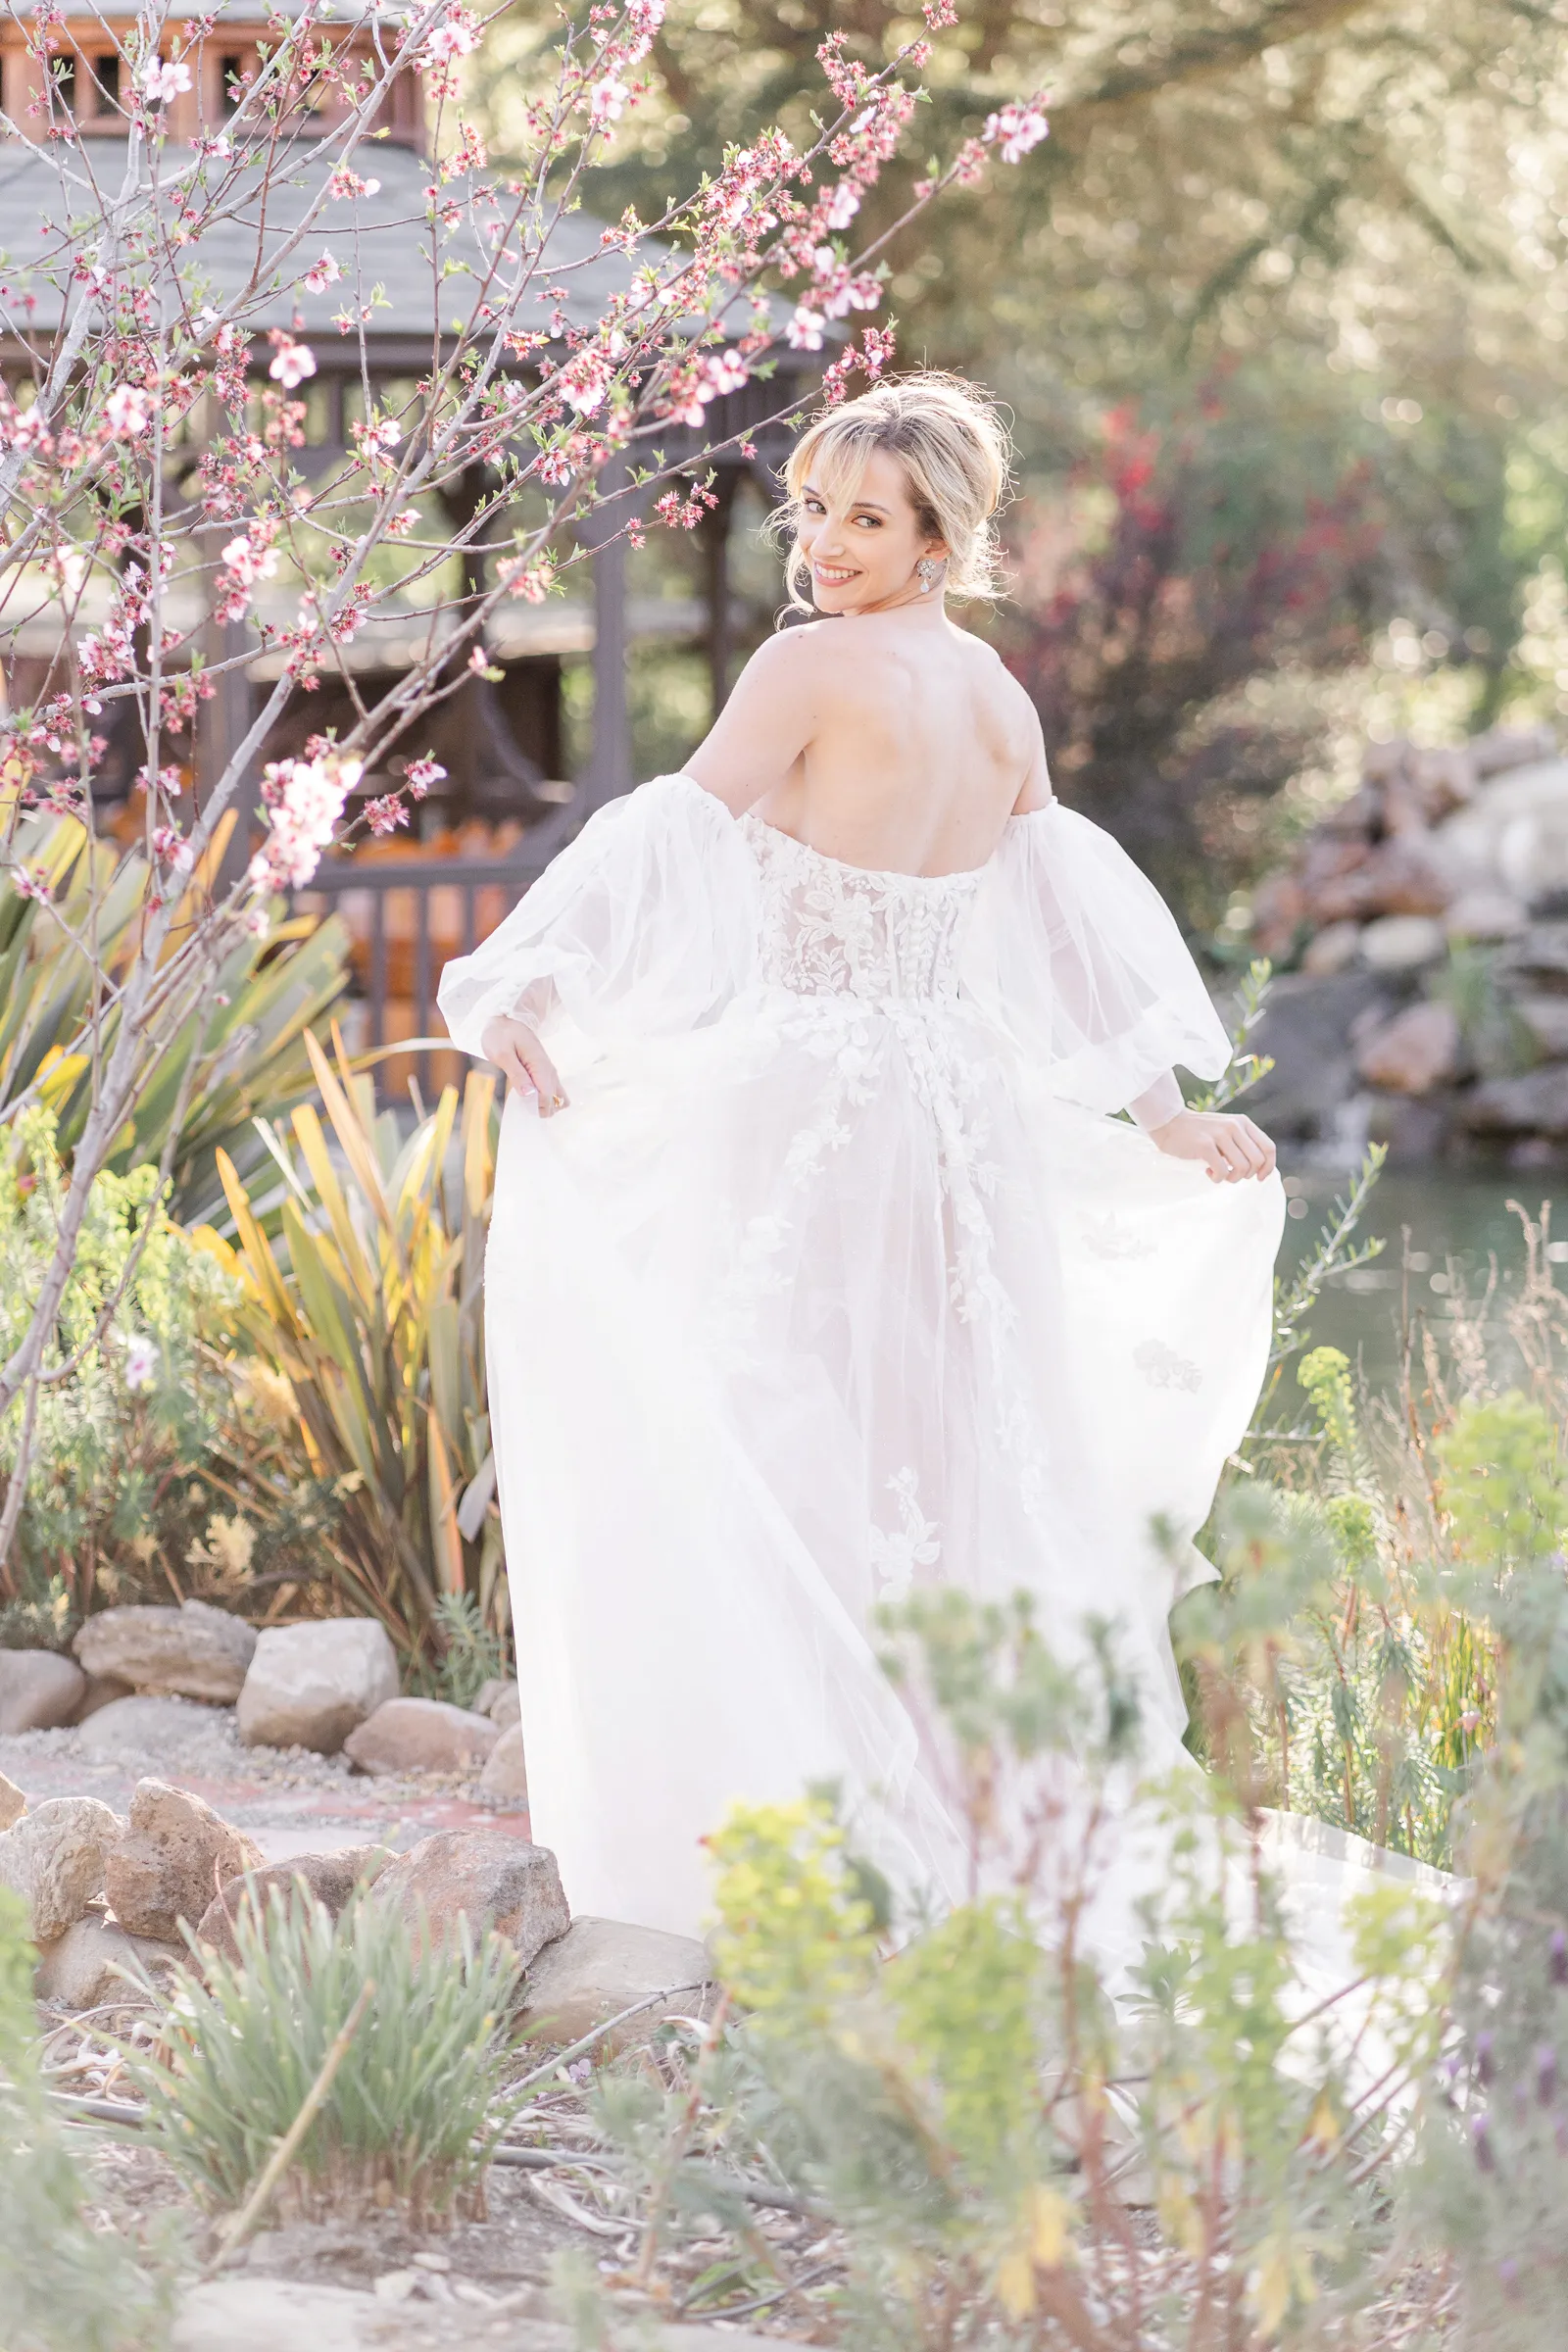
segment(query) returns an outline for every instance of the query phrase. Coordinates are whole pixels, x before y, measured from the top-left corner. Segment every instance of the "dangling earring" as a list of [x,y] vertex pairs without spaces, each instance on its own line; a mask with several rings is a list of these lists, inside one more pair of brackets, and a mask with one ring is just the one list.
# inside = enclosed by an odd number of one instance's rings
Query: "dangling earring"
[[929,594],[945,567],[943,561],[928,557],[919,560],[915,567],[920,581],[920,591],[922,595]]

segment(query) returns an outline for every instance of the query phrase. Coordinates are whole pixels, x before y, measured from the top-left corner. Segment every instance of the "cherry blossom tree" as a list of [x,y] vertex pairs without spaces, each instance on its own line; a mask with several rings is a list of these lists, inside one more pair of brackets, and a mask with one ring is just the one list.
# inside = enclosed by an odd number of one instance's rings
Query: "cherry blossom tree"
[[[825,399],[889,367],[893,324],[879,323],[888,243],[950,185],[974,183],[994,156],[1017,163],[1047,132],[1035,99],[1005,105],[924,177],[896,225],[858,249],[855,218],[913,121],[932,39],[956,23],[953,0],[925,0],[926,32],[871,73],[832,33],[817,51],[826,89],[806,150],[775,129],[716,156],[698,187],[650,222],[626,213],[588,255],[565,237],[590,176],[638,100],[664,0],[597,5],[564,24],[550,78],[528,100],[526,157],[498,179],[464,107],[463,82],[486,23],[458,0],[425,0],[355,20],[318,0],[280,5],[220,125],[177,139],[171,124],[215,24],[152,3],[114,40],[115,68],[93,103],[122,116],[115,147],[83,132],[63,60],[82,25],[38,0],[25,20],[37,96],[0,121],[11,155],[48,164],[60,201],[0,250],[0,337],[10,355],[0,409],[0,659],[24,623],[54,622],[56,650],[36,701],[0,711],[0,881],[62,928],[91,973],[90,1009],[76,1048],[90,1066],[91,1100],[58,1215],[58,1245],[25,1334],[0,1371],[0,1415],[19,1415],[20,1445],[0,1519],[0,1566],[19,1518],[39,1379],[91,1189],[141,1091],[174,1054],[194,1069],[204,997],[240,932],[266,937],[332,844],[398,827],[442,772],[428,757],[408,760],[398,788],[348,811],[360,779],[486,660],[485,625],[503,600],[555,595],[587,542],[695,526],[710,503],[712,403],[769,375],[780,342],[822,355]],[[368,363],[377,299],[340,223],[376,189],[374,138],[393,90],[413,74],[423,87],[430,164],[416,223],[431,282],[429,353],[412,394],[383,406]],[[111,965],[97,949],[96,896],[69,916],[38,849],[63,817],[96,833],[94,787],[111,728],[130,724],[139,758],[136,844],[148,887],[135,954]],[[359,343],[365,406],[324,473],[301,470],[306,391],[318,367],[298,305],[331,293],[335,332]],[[249,775],[286,703],[329,676],[350,685],[354,723],[264,768],[259,843],[223,857]],[[431,614],[425,648],[373,706],[353,695],[343,649],[411,590]],[[280,672],[215,772],[187,756],[205,707],[254,656],[258,636]],[[433,534],[420,524],[420,496],[481,466],[486,487],[467,521]],[[585,325],[570,281],[610,257],[613,286]],[[292,619],[264,619],[258,593],[297,584]],[[218,244],[250,258],[224,275],[207,265]],[[113,859],[93,862],[95,894],[115,889]],[[0,1111],[15,1119],[44,1078]]]

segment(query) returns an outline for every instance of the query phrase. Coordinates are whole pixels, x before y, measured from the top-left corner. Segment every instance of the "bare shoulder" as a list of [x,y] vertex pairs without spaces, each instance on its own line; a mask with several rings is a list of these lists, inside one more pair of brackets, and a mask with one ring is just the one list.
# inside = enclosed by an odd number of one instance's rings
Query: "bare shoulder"
[[763,680],[797,678],[822,665],[833,635],[831,622],[823,620],[802,622],[777,631],[762,640],[747,660],[743,673]]

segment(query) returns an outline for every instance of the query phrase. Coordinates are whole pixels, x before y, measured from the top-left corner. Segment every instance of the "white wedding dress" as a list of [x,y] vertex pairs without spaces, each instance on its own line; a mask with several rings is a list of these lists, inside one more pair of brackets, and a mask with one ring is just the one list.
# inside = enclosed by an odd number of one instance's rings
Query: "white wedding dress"
[[[1220,1186],[1112,1116],[1179,1065],[1211,1080],[1227,1065],[1228,1042],[1169,912],[1106,835],[1059,804],[1014,819],[984,869],[933,878],[859,869],[817,854],[677,774],[650,782],[597,813],[494,935],[444,972],[439,1002],[455,1041],[476,1054],[489,1018],[513,1010],[537,1024],[570,1093],[570,1110],[546,1122],[515,1093],[506,1106],[486,1272],[491,1423],[509,1560],[534,1836],[555,1850],[573,1910],[696,1934],[710,1913],[702,1839],[735,1800],[794,1800],[810,1781],[842,1783],[876,1859],[898,1884],[961,1895],[964,1852],[906,1707],[877,1663],[874,1604],[926,1584],[1001,1598],[1027,1587],[1054,1648],[1081,1655],[1090,1615],[1117,1620],[1121,1654],[1142,1685],[1149,1768],[1178,1764],[1185,1717],[1165,1623],[1179,1589],[1210,1572],[1189,1544],[1252,1410],[1265,1364],[1283,1199],[1278,1179]],[[1156,1513],[1179,1535],[1180,1572],[1150,1532]]]

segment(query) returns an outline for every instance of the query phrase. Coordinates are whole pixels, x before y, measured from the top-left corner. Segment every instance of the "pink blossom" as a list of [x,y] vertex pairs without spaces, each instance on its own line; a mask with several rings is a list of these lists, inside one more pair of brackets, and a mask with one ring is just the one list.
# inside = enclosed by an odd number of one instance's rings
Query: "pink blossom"
[[105,405],[105,420],[109,431],[116,438],[133,439],[148,429],[153,408],[152,396],[142,388],[128,385],[119,385],[111,393]]
[[269,826],[268,836],[252,860],[248,875],[255,889],[303,888],[315,873],[322,850],[330,843],[348,796],[364,770],[360,760],[328,750],[314,760],[287,760],[267,764],[261,790]]
[[222,563],[238,586],[248,589],[260,581],[273,577],[277,571],[278,552],[270,543],[270,532],[276,526],[259,521],[249,532],[228,542],[221,551]]
[[787,340],[792,348],[816,351],[823,347],[825,321],[822,314],[805,304],[798,305],[787,327]]
[[987,118],[983,133],[984,140],[990,144],[1000,144],[1001,159],[1007,164],[1016,164],[1048,135],[1049,124],[1046,117],[1036,104],[1010,102]]
[[551,486],[566,486],[574,477],[574,466],[566,451],[558,449],[543,452],[536,461],[534,470],[538,479]]
[[472,53],[479,43],[480,31],[477,23],[466,8],[458,6],[451,11],[445,20],[434,26],[426,37],[424,56],[430,64],[440,65]]
[[391,835],[398,826],[407,826],[410,820],[408,810],[397,794],[390,794],[365,802],[364,812],[371,832],[379,836]]
[[22,865],[13,867],[11,875],[12,888],[18,896],[24,899],[48,904],[50,896],[49,883],[42,873]]
[[590,92],[590,121],[598,126],[620,119],[630,93],[626,84],[612,75],[607,75],[593,85]]
[[922,15],[928,29],[934,31],[951,27],[958,23],[956,0],[922,0]]
[[823,219],[826,227],[836,231],[846,229],[859,209],[861,199],[859,189],[853,180],[847,178],[839,180],[829,193]]
[[269,369],[270,376],[289,390],[295,389],[300,383],[316,374],[318,366],[310,346],[296,341],[279,330],[274,330],[277,348]]
[[[175,799],[181,796],[183,788],[181,772],[177,765],[167,764],[158,771],[156,790],[166,798]],[[135,788],[144,791],[151,789],[149,769],[145,765],[138,771],[134,780]]]
[[304,275],[302,282],[306,289],[315,294],[320,293],[339,279],[343,273],[340,266],[331,255],[324,252]]
[[562,369],[558,381],[561,394],[580,414],[591,415],[602,405],[613,371],[608,357],[601,348],[592,347],[576,353]]
[[497,577],[513,596],[537,605],[546,601],[554,576],[554,565],[548,557],[529,559],[518,558],[502,559],[497,567]]
[[145,64],[138,77],[139,85],[149,105],[159,105],[192,88],[190,68],[182,62],[170,62],[154,57]]
[[409,763],[406,773],[406,783],[411,796],[416,801],[422,801],[433,786],[444,779],[448,772],[442,764],[427,755]]
[[376,178],[363,178],[346,165],[339,165],[328,177],[326,192],[330,199],[339,200],[361,196],[371,196],[379,192],[381,182]]
[[151,838],[151,846],[155,857],[178,872],[189,872],[194,864],[195,852],[192,843],[173,826],[164,824],[154,828]]

